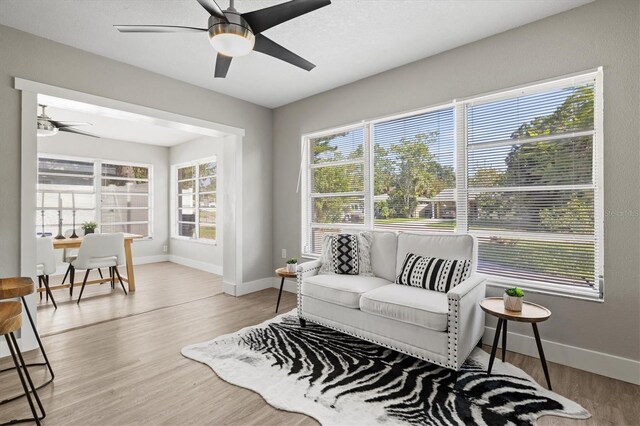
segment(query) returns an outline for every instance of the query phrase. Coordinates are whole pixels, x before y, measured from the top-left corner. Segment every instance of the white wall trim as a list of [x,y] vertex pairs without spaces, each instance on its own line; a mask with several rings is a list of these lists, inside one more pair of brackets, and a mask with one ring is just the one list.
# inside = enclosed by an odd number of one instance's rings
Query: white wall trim
[[228,294],[236,297],[259,291],[273,287],[274,277],[268,277],[252,281],[238,284],[234,284],[229,282],[223,282],[223,291]]
[[168,261],[178,264],[196,269],[215,274],[219,275],[223,275],[223,269],[222,265],[217,265],[205,262],[195,260],[179,256],[173,255],[168,255]]
[[[640,361],[620,357],[613,355],[542,339],[542,344],[547,361],[553,362],[634,384],[640,385]],[[515,333],[508,332],[507,343],[507,350],[538,358],[538,354],[534,337]],[[495,327],[485,327],[485,333],[483,337],[483,344],[492,345],[495,334]],[[552,385],[555,378],[551,377]]]
[[156,263],[165,262],[169,261],[169,255],[167,254],[163,254],[161,255],[153,255],[136,257],[136,256],[133,257],[133,261],[134,265],[138,265]]
[[153,108],[86,93],[15,77],[14,86],[17,90],[51,96],[99,106],[137,115],[140,121],[149,122],[158,125],[204,135],[217,137],[229,134],[241,137],[245,136],[245,129],[199,119]]

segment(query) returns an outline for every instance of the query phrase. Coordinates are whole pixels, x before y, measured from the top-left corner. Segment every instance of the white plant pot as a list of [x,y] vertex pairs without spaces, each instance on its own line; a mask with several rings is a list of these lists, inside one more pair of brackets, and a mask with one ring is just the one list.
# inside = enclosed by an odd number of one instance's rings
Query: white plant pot
[[522,311],[522,305],[524,297],[519,297],[509,296],[508,294],[504,293],[503,297],[505,309],[512,311],[518,312]]
[[293,264],[286,264],[287,272],[294,273],[296,272],[297,268],[297,263]]

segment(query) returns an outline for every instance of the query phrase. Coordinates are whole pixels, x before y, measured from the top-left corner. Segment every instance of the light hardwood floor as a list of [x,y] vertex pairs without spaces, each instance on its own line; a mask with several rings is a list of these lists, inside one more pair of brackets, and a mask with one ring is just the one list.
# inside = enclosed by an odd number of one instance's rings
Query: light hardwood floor
[[[239,425],[297,425],[318,424],[314,420],[304,415],[277,410],[266,404],[260,396],[251,391],[228,384],[220,379],[206,366],[182,357],[179,350],[185,345],[207,340],[274,317],[277,290],[269,289],[237,298],[223,294],[205,296],[192,301],[165,307],[60,333],[44,338],[44,342],[56,373],[55,383],[39,391],[47,411],[46,425],[176,425],[180,424]],[[635,425],[640,417],[640,387],[556,364],[550,363],[549,367],[555,391],[577,401],[591,411],[594,417],[586,421],[576,421],[555,417],[543,417],[539,425],[573,424],[594,425],[614,424]],[[508,361],[522,368],[543,384],[544,378],[538,359],[508,352]],[[29,413],[26,400],[18,400],[0,408],[0,422]],[[5,374],[0,381],[0,397],[11,395],[20,387],[16,374]],[[294,309],[296,295],[284,292],[279,313]],[[182,287],[167,286],[166,291],[176,295]],[[160,264],[166,270],[158,275],[167,275],[174,265]],[[8,365],[8,359],[0,360],[0,369]],[[114,303],[113,299],[101,298],[102,303]],[[27,357],[34,360],[38,353],[30,352]],[[34,374],[38,380],[43,378],[41,370]]]
[[[46,336],[67,330],[118,318],[134,315],[160,308],[179,304],[222,293],[222,278],[223,277],[169,262],[135,265],[137,291],[125,295],[117,281],[113,291],[108,283],[86,286],[80,305],[76,304],[80,290],[83,273],[76,273],[76,281],[80,280],[80,284],[75,283],[73,298],[70,298],[68,289],[52,291],[59,308],[54,310],[53,303],[47,302],[44,294],[38,305],[38,323],[41,336]],[[51,276],[51,285],[61,284],[63,276]],[[99,279],[98,271],[91,271],[89,279]],[[104,269],[103,274],[108,274],[108,270]]]

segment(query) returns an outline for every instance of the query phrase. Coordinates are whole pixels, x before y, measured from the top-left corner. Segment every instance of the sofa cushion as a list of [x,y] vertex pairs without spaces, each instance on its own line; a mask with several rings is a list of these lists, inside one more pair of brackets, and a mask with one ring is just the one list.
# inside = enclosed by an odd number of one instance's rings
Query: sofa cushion
[[352,275],[316,275],[304,279],[301,287],[301,291],[303,295],[347,307],[358,309],[360,296],[363,293],[392,283],[381,278]]
[[360,300],[360,309],[364,312],[427,328],[436,331],[447,331],[448,303],[447,294],[404,285],[392,284],[371,290],[361,295]]
[[442,259],[434,257],[423,257],[409,252],[404,260],[401,272],[396,279],[396,284],[406,285],[446,293],[469,276],[471,260]]
[[448,259],[471,260],[471,273],[475,272],[477,260],[477,252],[475,239],[469,235],[455,235],[419,233],[403,233],[398,235],[398,246],[396,260],[396,276],[400,274],[406,256],[410,253],[416,254],[420,256],[433,257],[444,259]]
[[383,278],[392,282],[395,281],[396,271],[396,262],[397,242],[398,234],[390,231],[372,231],[371,255],[372,271],[375,276]]

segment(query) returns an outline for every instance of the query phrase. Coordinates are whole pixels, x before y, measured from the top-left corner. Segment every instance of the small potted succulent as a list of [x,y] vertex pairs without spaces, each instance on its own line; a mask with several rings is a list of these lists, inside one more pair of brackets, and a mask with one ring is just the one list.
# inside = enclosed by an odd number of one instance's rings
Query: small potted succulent
[[85,234],[91,234],[95,232],[95,230],[97,227],[98,226],[96,222],[90,221],[86,221],[88,222],[84,222],[81,226]]
[[293,273],[296,272],[297,266],[297,259],[295,258],[290,258],[290,259],[286,261],[286,264],[287,272]]
[[517,287],[513,287],[505,290],[503,297],[505,309],[512,311],[518,312],[522,311],[522,306],[524,297],[524,293],[522,289]]

